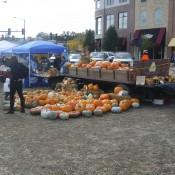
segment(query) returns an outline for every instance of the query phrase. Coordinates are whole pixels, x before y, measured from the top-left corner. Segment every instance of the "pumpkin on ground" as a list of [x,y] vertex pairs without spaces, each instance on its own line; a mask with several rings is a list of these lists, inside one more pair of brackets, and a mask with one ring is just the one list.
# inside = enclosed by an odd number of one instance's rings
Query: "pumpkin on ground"
[[81,103],[77,103],[75,107],[75,111],[82,112],[84,109],[85,111],[85,105]]
[[114,113],[120,113],[122,111],[120,107],[118,106],[119,107],[115,106],[111,108],[111,112]]
[[44,108],[40,106],[40,107],[31,108],[29,111],[31,115],[40,115],[41,111],[41,110]]
[[82,116],[85,117],[90,118],[88,117],[92,117],[92,111],[87,110],[83,110],[82,112]]
[[93,104],[86,104],[86,110],[88,110],[92,112],[95,110],[95,105]]
[[119,104],[119,108],[120,107],[122,111],[124,111],[128,110],[131,105],[130,100],[121,100]]
[[68,120],[69,118],[69,113],[65,112],[63,112],[59,114],[59,118],[62,120]]
[[134,102],[131,104],[133,108],[139,108],[140,107],[140,103],[136,102]]
[[93,113],[95,116],[102,116],[103,114],[103,113],[102,109],[98,109],[98,108],[94,110]]
[[80,117],[81,113],[77,111],[73,111],[69,112],[69,117],[72,118],[76,118]]

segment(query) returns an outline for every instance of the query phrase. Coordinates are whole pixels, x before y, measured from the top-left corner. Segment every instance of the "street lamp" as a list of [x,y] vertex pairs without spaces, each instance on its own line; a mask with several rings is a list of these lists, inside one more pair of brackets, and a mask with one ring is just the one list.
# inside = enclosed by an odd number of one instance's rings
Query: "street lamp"
[[22,33],[24,35],[24,39],[25,41],[25,36],[26,30],[25,23],[26,23],[25,19],[17,18],[18,17],[13,17],[14,19],[18,19],[23,20],[23,24]]

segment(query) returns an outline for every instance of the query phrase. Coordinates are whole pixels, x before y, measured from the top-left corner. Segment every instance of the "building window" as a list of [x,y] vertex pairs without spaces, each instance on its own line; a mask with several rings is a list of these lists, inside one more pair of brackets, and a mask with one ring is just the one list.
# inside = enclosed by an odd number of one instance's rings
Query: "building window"
[[96,2],[96,9],[99,9],[101,6],[101,2],[102,1],[98,0]]
[[113,5],[114,5],[114,0],[107,0],[107,4],[108,6]]
[[107,29],[111,26],[114,26],[114,15],[107,15],[107,27],[106,25]]
[[102,17],[98,17],[97,19],[96,17],[96,34],[98,35],[102,34]]
[[119,0],[119,3],[124,3],[128,2],[128,0]]
[[128,12],[121,12],[123,13],[119,13],[119,29],[126,29],[128,24],[127,25],[128,21]]
[[141,26],[145,26],[147,23],[147,12],[146,11],[142,11],[140,14],[140,24]]
[[163,20],[163,13],[162,9],[159,8],[155,10],[155,24],[159,25],[162,24]]

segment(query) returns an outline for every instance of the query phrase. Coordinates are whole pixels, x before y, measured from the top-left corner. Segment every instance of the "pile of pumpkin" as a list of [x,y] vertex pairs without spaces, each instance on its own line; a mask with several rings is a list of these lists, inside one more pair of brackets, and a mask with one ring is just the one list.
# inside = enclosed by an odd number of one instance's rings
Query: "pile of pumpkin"
[[[89,92],[93,90],[98,91],[99,88],[97,84],[89,84],[86,86],[86,90],[84,89],[80,91],[75,90],[69,91],[62,90],[60,91],[38,90],[25,92],[25,99],[26,107],[30,108],[29,110],[31,115],[39,115],[45,119],[61,119],[65,120],[71,118],[76,118],[81,116],[85,117],[100,116],[108,112],[117,113],[123,112],[127,110],[131,107],[137,108],[141,105],[139,99],[130,97],[127,91],[122,88],[123,87],[116,86],[113,93],[101,93],[98,98],[94,98],[93,94]],[[17,100],[15,105],[19,106],[19,100]]]
[[129,69],[129,65],[124,63],[113,61],[115,62],[105,61],[91,61],[91,62],[86,64],[81,62],[80,62],[76,64],[72,64],[71,67],[86,68],[100,68],[112,70],[113,69],[123,70],[127,70]]

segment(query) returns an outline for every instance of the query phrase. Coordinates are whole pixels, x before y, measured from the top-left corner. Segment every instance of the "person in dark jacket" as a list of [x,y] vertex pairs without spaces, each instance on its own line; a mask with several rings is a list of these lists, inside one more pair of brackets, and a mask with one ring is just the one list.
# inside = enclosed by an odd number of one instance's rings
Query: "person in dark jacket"
[[23,71],[22,64],[20,63],[18,63],[17,58],[18,57],[12,56],[8,63],[9,67],[11,68],[10,85],[10,110],[6,113],[9,114],[13,114],[14,112],[14,104],[15,98],[14,98],[15,96],[16,90],[18,94],[20,99],[21,107],[20,112],[25,113],[25,100],[23,94],[23,77],[22,79],[23,74],[22,69]]

